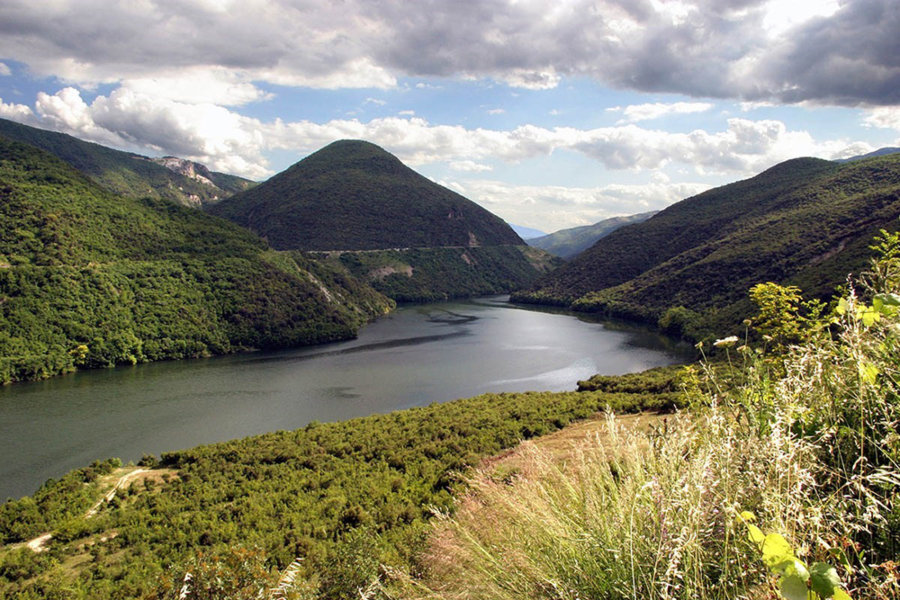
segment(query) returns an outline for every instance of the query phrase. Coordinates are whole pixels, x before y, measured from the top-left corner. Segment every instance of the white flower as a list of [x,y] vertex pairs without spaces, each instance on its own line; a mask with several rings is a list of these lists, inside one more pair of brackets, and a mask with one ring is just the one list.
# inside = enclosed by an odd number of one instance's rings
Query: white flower
[[723,339],[716,340],[713,345],[717,347],[730,346],[736,344],[739,340],[737,336],[730,336]]

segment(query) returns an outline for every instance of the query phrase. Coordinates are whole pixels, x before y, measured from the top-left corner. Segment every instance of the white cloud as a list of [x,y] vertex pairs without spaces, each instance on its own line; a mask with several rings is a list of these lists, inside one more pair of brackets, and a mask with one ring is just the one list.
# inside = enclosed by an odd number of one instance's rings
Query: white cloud
[[504,114],[506,110],[499,108],[495,108],[497,109],[491,109],[486,112],[490,115],[497,115]]
[[457,183],[455,189],[467,197],[483,205],[509,222],[551,231],[595,223],[607,218],[662,209],[676,202],[709,189],[710,185],[701,183],[671,183],[655,181],[644,184],[622,185],[610,185],[592,188],[576,188],[557,186],[517,186],[497,181],[467,180]]
[[882,107],[867,111],[868,113],[864,118],[864,125],[871,127],[900,130],[900,107]]
[[657,119],[668,115],[687,114],[704,112],[713,108],[713,105],[709,103],[687,102],[667,103],[651,103],[627,106],[622,111],[627,122],[634,122]]
[[9,66],[2,62],[0,62],[0,76],[9,76],[13,73],[12,72]]
[[[806,131],[790,131],[782,121],[729,118],[725,130],[676,133],[630,125],[590,129],[525,125],[505,130],[434,124],[415,116],[383,117],[364,122],[354,119],[336,119],[322,123],[269,121],[246,117],[224,107],[209,103],[192,104],[141,93],[129,87],[119,87],[106,96],[99,95],[88,105],[75,88],[66,88],[53,95],[39,93],[34,110],[19,104],[1,104],[0,112],[10,118],[77,135],[90,140],[131,150],[172,154],[208,164],[211,168],[259,179],[273,174],[264,155],[271,150],[289,150],[304,156],[340,138],[365,139],[382,146],[410,165],[445,162],[454,170],[475,172],[488,170],[487,161],[517,162],[549,155],[558,151],[579,152],[611,170],[653,171],[674,164],[683,165],[699,175],[749,176],[784,160],[800,156],[843,157],[853,140],[816,140]],[[896,113],[882,110],[871,114],[880,124],[896,123]]]
[[383,100],[369,97],[365,100],[364,104],[374,104],[378,106],[383,106],[387,104],[387,102]]
[[468,160],[464,160],[462,161],[451,161],[449,164],[450,169],[455,171],[470,172],[486,172],[494,170],[492,166],[478,163]]
[[206,66],[181,69],[172,69],[151,77],[123,80],[122,87],[130,90],[136,94],[154,96],[184,103],[199,104],[211,103],[226,106],[240,106],[253,102],[269,99],[271,95],[265,93],[239,73],[216,66]]
[[414,110],[402,110],[398,112],[399,117],[400,116],[415,116],[415,113],[416,114]]

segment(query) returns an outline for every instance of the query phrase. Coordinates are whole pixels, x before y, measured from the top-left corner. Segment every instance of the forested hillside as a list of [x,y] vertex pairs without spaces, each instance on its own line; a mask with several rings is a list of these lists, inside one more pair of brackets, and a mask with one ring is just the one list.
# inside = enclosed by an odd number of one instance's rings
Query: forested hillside
[[329,253],[329,264],[338,264],[388,297],[399,302],[417,302],[441,300],[453,298],[503,294],[528,286],[541,274],[557,268],[563,261],[541,250],[524,246],[490,246],[467,248],[424,248],[416,249]]
[[520,245],[525,244],[504,221],[468,199],[421,176],[392,155],[375,145],[364,141],[345,140],[332,143],[255,188],[234,196],[210,208],[210,212],[229,219],[259,234],[275,248],[282,250],[377,250],[397,248],[458,247]]
[[543,249],[555,255],[565,259],[571,259],[607,235],[624,226],[645,221],[654,215],[659,211],[653,211],[633,215],[606,219],[592,225],[584,226],[561,230],[544,236],[529,239],[527,243],[532,246]]
[[247,348],[276,348],[350,338],[365,321],[388,310],[391,302],[341,269],[319,264],[300,255],[287,256],[274,252],[256,236],[230,223],[158,198],[138,200],[113,195],[46,152],[0,138],[0,382],[37,379],[81,368],[225,353]]
[[717,188],[677,203],[643,223],[610,234],[568,264],[540,280],[533,288],[514,297],[517,301],[555,304],[658,323],[671,332],[695,338],[733,330],[751,312],[747,291],[757,283],[769,281],[800,286],[807,297],[828,299],[850,272],[857,272],[867,263],[872,238],[880,228],[892,229],[900,213],[900,157],[894,155],[842,164],[815,159],[797,159],[782,163],[751,179]]
[[256,183],[233,175],[211,172],[202,165],[181,161],[190,167],[195,176],[191,177],[167,168],[165,164],[137,154],[115,150],[101,145],[83,141],[69,135],[38,129],[0,118],[0,137],[37,147],[55,156],[84,174],[103,187],[117,194],[137,198],[147,197],[168,199],[184,205],[196,207],[218,201],[239,191],[247,190]]

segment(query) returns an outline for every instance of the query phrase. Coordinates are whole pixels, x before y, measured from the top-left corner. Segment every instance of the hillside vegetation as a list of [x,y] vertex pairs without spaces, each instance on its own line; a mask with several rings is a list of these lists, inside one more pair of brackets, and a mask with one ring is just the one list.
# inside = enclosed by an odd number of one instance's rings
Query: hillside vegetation
[[849,272],[858,272],[866,263],[872,236],[881,228],[891,228],[900,214],[900,156],[893,155],[841,164],[815,159],[797,159],[782,163],[753,178],[717,188],[675,204],[645,222],[613,232],[565,266],[539,280],[531,289],[515,296],[515,301],[556,304],[659,324],[671,333],[697,338],[725,331],[733,331],[752,309],[745,291],[757,283],[769,281],[800,286],[809,298],[828,298]]
[[338,252],[329,254],[329,264],[338,264],[388,297],[399,302],[418,302],[509,293],[529,285],[541,274],[556,268],[562,262],[543,251],[523,246],[489,246],[468,248],[430,248],[357,252]]
[[0,542],[17,544],[46,532],[54,533],[45,553],[7,546],[0,551],[0,596],[28,600],[139,598],[177,598],[188,570],[195,579],[195,598],[258,598],[256,591],[241,595],[301,557],[295,576],[305,598],[350,599],[383,576],[381,564],[407,569],[416,566],[434,508],[449,509],[462,470],[525,439],[553,431],[606,407],[624,411],[650,406],[671,410],[679,400],[674,394],[657,399],[647,388],[671,387],[678,370],[661,369],[630,380],[615,391],[496,394],[338,423],[312,424],[299,431],[274,433],[162,455],[159,465],[149,456],[142,464],[163,470],[165,483],[134,483],[90,518],[84,514],[101,493],[98,480],[110,463],[100,463],[45,484],[34,496],[0,505]]
[[203,177],[208,183],[169,169],[164,164],[136,154],[115,150],[101,145],[83,141],[68,135],[34,128],[0,118],[0,137],[37,147],[57,157],[113,193],[134,198],[159,198],[171,200],[183,205],[197,207],[218,201],[239,191],[247,190],[256,183],[237,176],[212,172],[201,165],[187,161],[179,161],[192,172]]
[[476,204],[418,174],[392,155],[375,145],[364,141],[343,140],[331,144],[256,187],[211,207],[209,212],[229,219],[259,234],[275,248],[282,250],[376,250],[406,248],[520,245],[525,244],[504,221]]
[[610,218],[591,225],[565,229],[546,235],[530,239],[526,242],[531,246],[540,248],[564,259],[571,259],[617,229],[635,223],[640,223],[655,215],[658,210],[634,215]]
[[[728,358],[714,370],[707,364],[687,372],[683,381],[688,408],[648,432],[622,430],[610,417],[607,440],[586,440],[564,464],[532,446],[524,447],[514,476],[503,476],[491,462],[468,478],[469,490],[460,500],[454,514],[445,514],[434,529],[419,578],[393,571],[379,589],[386,597],[421,598],[565,599],[656,598],[701,600],[746,598],[895,600],[900,592],[897,558],[900,547],[900,336],[900,235],[885,233],[878,242],[879,258],[829,314],[803,315],[802,302],[781,302],[792,291],[769,283],[769,298],[756,294],[760,307],[753,321],[770,340],[792,341],[788,346],[752,347],[731,336],[716,343]],[[595,384],[615,386],[614,378],[600,378]]]
[[0,138],[0,349],[0,383],[46,377],[80,368],[225,353],[247,348],[278,348],[349,338],[367,320],[390,309],[391,302],[344,271],[295,255],[277,254],[255,236],[227,222],[161,199],[135,200],[114,195],[43,151]]

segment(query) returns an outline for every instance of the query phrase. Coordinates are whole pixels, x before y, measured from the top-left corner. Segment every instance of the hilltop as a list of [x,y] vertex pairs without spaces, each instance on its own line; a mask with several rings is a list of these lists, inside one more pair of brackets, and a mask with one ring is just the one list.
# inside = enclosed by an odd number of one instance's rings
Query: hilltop
[[222,216],[259,234],[277,249],[315,251],[330,263],[350,270],[354,275],[394,300],[410,302],[506,293],[530,285],[541,274],[557,266],[553,258],[539,250],[528,248],[512,228],[497,216],[464,197],[425,178],[376,145],[362,141],[347,140],[334,142],[256,187],[208,208],[210,213]]
[[515,296],[516,301],[562,305],[660,324],[669,331],[694,337],[733,331],[751,311],[747,290],[757,283],[769,281],[800,286],[807,297],[827,300],[850,272],[857,272],[867,264],[872,237],[882,228],[894,228],[900,212],[900,158],[897,154],[842,164],[811,158],[797,159],[784,162],[750,179],[716,188],[670,206],[647,221],[609,234],[568,264],[542,278],[531,289]]
[[607,235],[624,226],[645,221],[657,213],[657,210],[633,215],[609,218],[594,224],[561,230],[553,233],[527,240],[528,245],[545,250],[554,255],[568,260],[574,257]]
[[116,150],[67,135],[27,126],[0,118],[0,137],[37,147],[53,155],[90,178],[96,183],[114,193],[135,198],[147,197],[171,200],[186,206],[198,207],[216,202],[237,192],[251,188],[256,183],[237,176],[210,171],[206,166],[190,161],[173,157],[154,159],[132,153]]
[[255,235],[230,223],[162,199],[135,199],[114,195],[53,156],[35,148],[0,138],[0,355],[0,383],[46,377],[80,368],[226,353],[249,348],[279,348],[350,338],[364,322],[390,309],[391,302],[347,273],[297,254],[276,253]]
[[251,190],[238,194],[210,208],[211,213],[227,218],[259,234],[275,248],[324,251],[339,250],[379,250],[397,248],[464,247],[510,245],[520,245],[524,243],[503,220],[464,197],[427,179],[378,146],[364,141],[345,140],[335,142],[316,152]]

